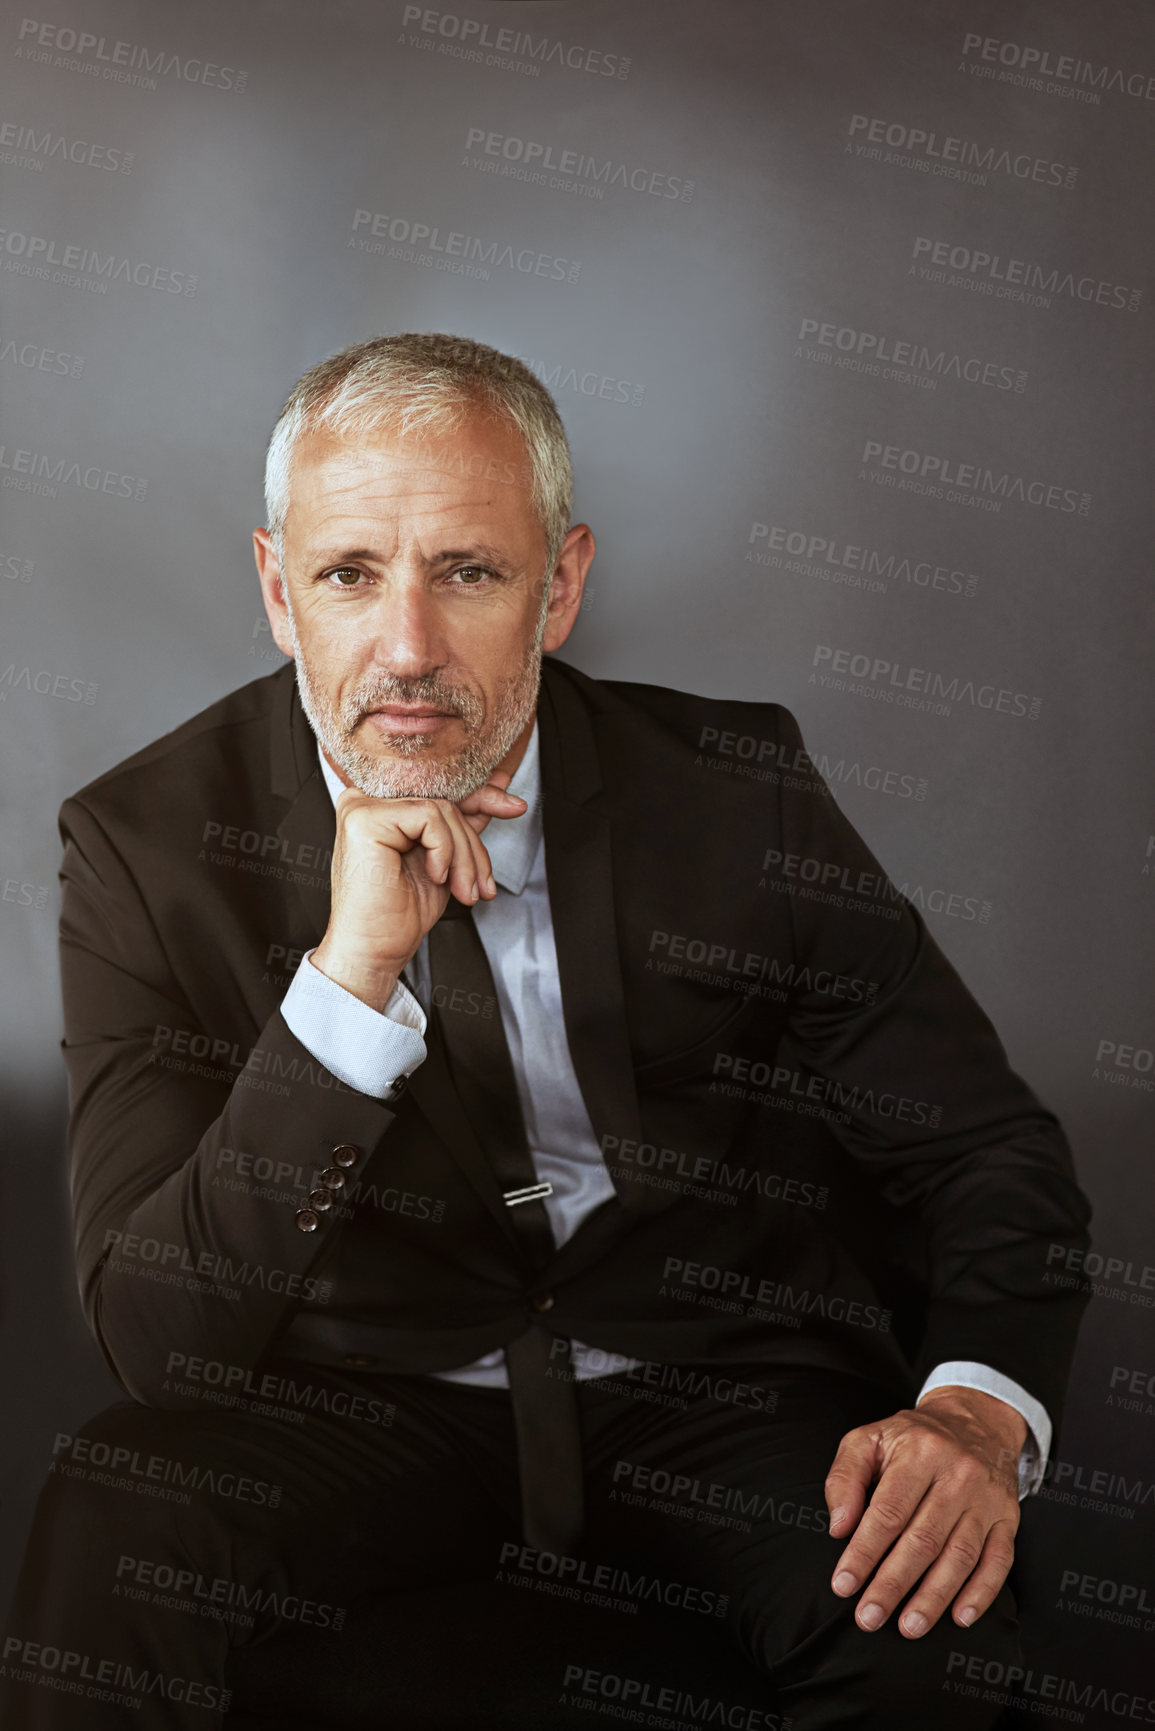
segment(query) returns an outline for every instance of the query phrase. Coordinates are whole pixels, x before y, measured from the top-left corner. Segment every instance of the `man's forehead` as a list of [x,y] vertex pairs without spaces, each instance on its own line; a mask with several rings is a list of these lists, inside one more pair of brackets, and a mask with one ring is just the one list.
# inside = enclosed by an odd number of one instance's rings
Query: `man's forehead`
[[323,428],[305,432],[298,438],[293,455],[294,478],[314,477],[335,485],[355,485],[379,477],[476,475],[488,465],[514,482],[529,485],[530,475],[524,443],[514,428],[490,415],[470,414],[453,430],[421,428],[403,433],[387,424],[356,435],[342,435]]
[[363,438],[339,438],[323,431],[304,434],[296,446],[289,520],[310,549],[328,544],[356,519],[372,517],[381,522],[410,517],[431,517],[446,525],[502,527],[506,533],[537,529],[524,448],[512,429],[472,419],[457,430],[435,436],[377,431]]

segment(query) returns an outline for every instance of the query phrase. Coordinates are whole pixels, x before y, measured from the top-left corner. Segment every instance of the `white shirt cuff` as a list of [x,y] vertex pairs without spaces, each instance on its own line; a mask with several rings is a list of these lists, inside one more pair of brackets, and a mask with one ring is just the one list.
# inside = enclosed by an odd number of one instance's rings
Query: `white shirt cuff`
[[1022,1450],[1018,1465],[1019,1499],[1035,1493],[1042,1481],[1052,1441],[1052,1424],[1044,1407],[1015,1381],[984,1364],[968,1361],[951,1361],[939,1365],[927,1376],[916,1400],[935,1388],[950,1385],[972,1388],[1004,1401],[1021,1415],[1027,1423],[1029,1433]]
[[378,1012],[333,981],[311,962],[312,949],[303,957],[280,1006],[282,1017],[296,1038],[339,1080],[366,1095],[388,1100],[401,1076],[406,1078],[424,1061],[426,1018],[418,1002],[400,980],[382,1012]]

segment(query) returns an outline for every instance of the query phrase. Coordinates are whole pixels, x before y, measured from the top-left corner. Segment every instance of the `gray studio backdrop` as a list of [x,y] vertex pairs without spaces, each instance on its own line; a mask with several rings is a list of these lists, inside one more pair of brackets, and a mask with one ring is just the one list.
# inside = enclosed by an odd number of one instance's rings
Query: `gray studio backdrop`
[[[1149,911],[1155,887],[1148,567],[1155,19],[1148,6],[824,0],[649,0],[420,6],[389,0],[26,0],[1,26],[0,725],[4,765],[0,892],[7,1131],[4,1287],[6,1590],[28,1503],[61,1432],[113,1392],[78,1317],[69,1253],[55,943],[58,804],[70,791],[229,690],[278,666],[250,561],[265,439],[284,394],[304,367],[350,341],[390,330],[456,330],[524,357],[553,389],[575,449],[578,509],[600,540],[586,606],[565,654],[590,673],[787,703],[845,808],[995,1019],[1014,1061],[1067,1123],[1096,1209],[1096,1284],[1051,1487],[1030,1513],[1031,1603],[1044,1660],[1082,1686],[1136,1690],[1155,1589],[1148,1556],[1155,1509],[1155,1249],[1147,1207],[1155,1100]],[[704,740],[721,773],[757,773],[757,742]],[[1115,1722],[1096,1694],[1084,1722]]]

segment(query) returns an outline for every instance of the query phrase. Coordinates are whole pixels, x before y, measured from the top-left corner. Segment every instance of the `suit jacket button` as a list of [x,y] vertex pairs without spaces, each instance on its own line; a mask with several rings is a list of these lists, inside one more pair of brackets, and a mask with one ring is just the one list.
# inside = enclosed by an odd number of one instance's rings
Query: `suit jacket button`
[[332,1151],[330,1158],[332,1164],[340,1168],[350,1168],[355,1164],[359,1156],[360,1150],[353,1145],[347,1144],[337,1145]]
[[536,1312],[540,1313],[550,1310],[554,1305],[555,1301],[554,1294],[546,1288],[530,1295],[530,1306]]
[[372,1368],[377,1362],[375,1358],[369,1355],[361,1354],[349,1354],[344,1356],[343,1361],[345,1366],[355,1369],[365,1369]]
[[304,1208],[297,1211],[295,1218],[295,1222],[299,1230],[303,1232],[314,1232],[320,1227],[320,1215],[314,1210],[310,1208]]
[[340,1168],[333,1166],[325,1169],[319,1176],[318,1182],[320,1186],[334,1192],[341,1192],[345,1186],[345,1174]]
[[310,1210],[314,1210],[321,1214],[333,1208],[335,1199],[332,1191],[325,1189],[318,1188],[310,1191],[307,1198]]

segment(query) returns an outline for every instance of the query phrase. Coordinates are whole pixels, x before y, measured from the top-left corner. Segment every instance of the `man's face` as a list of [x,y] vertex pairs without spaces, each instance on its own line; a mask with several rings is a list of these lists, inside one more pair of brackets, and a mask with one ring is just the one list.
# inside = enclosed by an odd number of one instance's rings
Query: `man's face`
[[379,431],[353,444],[316,433],[301,437],[294,452],[282,565],[265,530],[253,538],[273,638],[295,659],[303,706],[327,756],[345,780],[376,797],[464,798],[508,756],[519,760],[534,717],[542,650],[558,647],[572,628],[594,542],[585,526],[569,531],[552,587],[547,583],[545,534],[531,506],[525,449],[513,428],[479,412],[451,434],[401,436]]

